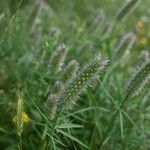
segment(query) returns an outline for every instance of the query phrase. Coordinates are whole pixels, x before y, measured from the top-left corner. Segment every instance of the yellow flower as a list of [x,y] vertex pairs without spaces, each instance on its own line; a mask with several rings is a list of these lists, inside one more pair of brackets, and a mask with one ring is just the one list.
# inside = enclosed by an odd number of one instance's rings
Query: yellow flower
[[136,28],[139,29],[143,28],[144,26],[144,24],[142,20],[139,20],[136,25]]
[[28,123],[30,119],[27,113],[23,112],[22,116],[22,120],[24,123]]
[[[26,123],[28,123],[30,119],[27,113],[23,112],[21,116],[21,122]],[[12,119],[15,124],[17,123],[17,116],[15,115]]]
[[147,45],[148,43],[148,42],[147,38],[143,37],[141,39],[140,37],[140,42],[139,43],[143,45]]

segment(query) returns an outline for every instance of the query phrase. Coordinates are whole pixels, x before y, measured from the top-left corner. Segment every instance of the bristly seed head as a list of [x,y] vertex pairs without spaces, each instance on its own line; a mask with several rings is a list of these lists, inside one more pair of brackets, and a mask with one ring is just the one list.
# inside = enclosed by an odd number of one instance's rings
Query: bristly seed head
[[140,56],[139,56],[142,61],[145,62],[149,60],[150,58],[150,50],[143,50],[142,52],[141,50]]
[[50,65],[51,69],[55,69],[56,71],[60,71],[64,62],[66,56],[68,51],[68,49],[64,44],[60,44],[53,53],[50,58]]
[[127,93],[131,96],[133,97],[139,94],[144,87],[148,84],[150,84],[150,61],[147,62],[142,65],[142,67],[140,67],[133,77],[129,83],[127,87]]
[[70,61],[69,63],[64,70],[63,76],[64,80],[68,80],[72,78],[74,74],[75,75],[76,74],[79,68],[79,63],[75,60]]
[[67,84],[65,90],[61,95],[60,97],[62,101],[66,104],[67,107],[72,108],[74,104],[75,105],[81,94],[85,91],[91,80],[92,79],[102,70],[105,68],[108,63],[108,60],[101,55],[99,54],[89,63],[84,66],[79,73],[70,80]]
[[61,81],[56,81],[52,89],[52,92],[56,94],[57,94],[64,90],[65,86],[64,85]]
[[59,96],[56,94],[50,94],[47,99],[44,105],[45,105],[47,116],[48,114],[49,119],[53,120],[56,114],[58,106]]

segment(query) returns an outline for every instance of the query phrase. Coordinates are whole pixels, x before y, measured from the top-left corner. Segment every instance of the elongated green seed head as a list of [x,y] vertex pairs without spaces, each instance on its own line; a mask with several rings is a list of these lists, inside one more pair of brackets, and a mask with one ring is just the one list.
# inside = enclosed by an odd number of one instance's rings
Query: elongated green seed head
[[64,90],[65,86],[63,83],[64,82],[58,81],[56,81],[52,89],[52,92],[56,94],[57,94]]
[[75,75],[76,74],[79,68],[79,63],[75,60],[70,61],[69,63],[64,70],[63,78],[64,80],[68,80],[72,78],[74,74]]
[[53,53],[51,57],[50,58],[50,66],[53,71],[55,68],[56,71],[60,71],[64,62],[66,56],[68,51],[68,49],[64,44],[60,44]]
[[93,59],[92,60],[90,63],[86,64],[76,76],[74,76],[72,80],[68,82],[68,83],[64,92],[62,93],[61,98],[65,103],[67,107],[72,108],[76,103],[80,96],[86,89],[92,79],[100,72],[105,68],[108,62],[109,61],[100,54]]
[[18,90],[16,94],[17,98],[17,104],[16,113],[14,117],[13,116],[13,121],[15,124],[18,136],[22,136],[21,135],[23,131],[23,127],[24,123],[22,117],[22,115],[24,111],[24,107],[23,96],[22,95]]
[[46,111],[46,113],[49,119],[52,119],[50,120],[54,119],[55,116],[57,111],[58,106],[59,96],[56,94],[50,94],[47,99],[44,105],[45,105]]
[[139,94],[144,87],[148,84],[150,84],[150,61],[149,61],[145,63],[138,69],[138,70],[133,77],[129,83],[127,87],[127,93],[133,97]]

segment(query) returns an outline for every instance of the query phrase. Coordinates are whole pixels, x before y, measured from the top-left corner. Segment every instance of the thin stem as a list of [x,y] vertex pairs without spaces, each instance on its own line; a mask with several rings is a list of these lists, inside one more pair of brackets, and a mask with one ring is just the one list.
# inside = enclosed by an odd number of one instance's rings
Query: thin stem
[[116,118],[118,114],[120,109],[121,109],[128,98],[130,94],[127,94],[119,106],[114,113],[112,118],[110,122],[109,123],[108,129],[107,130],[104,135],[104,137],[103,137],[101,142],[99,146],[99,150],[100,150],[104,142],[107,138],[109,134],[112,127],[112,125]]
[[65,103],[65,101],[60,107],[58,111],[58,113],[56,117],[55,116],[54,124],[52,128],[52,132],[51,135],[53,138],[54,131],[57,124],[57,122],[61,113],[62,110]]
[[19,145],[18,146],[19,150],[23,150],[22,145],[22,139],[20,134],[19,136]]

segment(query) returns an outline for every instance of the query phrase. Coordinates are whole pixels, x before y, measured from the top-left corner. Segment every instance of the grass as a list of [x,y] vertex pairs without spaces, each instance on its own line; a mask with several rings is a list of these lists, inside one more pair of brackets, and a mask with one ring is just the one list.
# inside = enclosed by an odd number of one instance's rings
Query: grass
[[[150,148],[149,135],[150,137],[150,106],[149,100],[150,96],[149,92],[150,86],[149,59],[150,55],[149,46],[150,42],[149,13],[149,0],[132,0],[128,1],[110,0],[97,1],[97,0],[56,1],[52,0],[24,1],[15,0],[13,4],[11,0],[1,0],[0,5],[0,105],[1,109],[0,114],[0,149],[9,150],[29,150],[34,149],[44,150],[48,149],[53,150],[84,150],[88,149],[93,150],[105,150],[109,149],[114,150],[146,150]],[[139,70],[136,66],[140,66]]]

